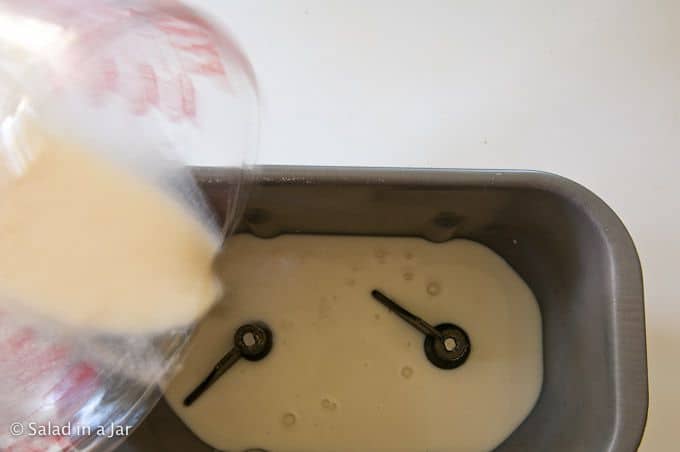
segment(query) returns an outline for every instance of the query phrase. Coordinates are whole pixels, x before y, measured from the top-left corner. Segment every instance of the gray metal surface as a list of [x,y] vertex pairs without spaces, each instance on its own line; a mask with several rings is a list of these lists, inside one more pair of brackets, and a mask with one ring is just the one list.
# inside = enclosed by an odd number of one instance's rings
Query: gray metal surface
[[[504,172],[494,171],[419,170],[293,167],[262,167],[239,230],[267,238],[283,233],[305,233],[419,236],[438,242],[459,237],[480,241],[505,258],[532,288],[539,302],[543,320],[544,348],[544,381],[541,394],[533,412],[495,452],[634,451],[638,447],[645,424],[648,402],[642,276],[634,244],[620,220],[603,201],[578,184],[552,174],[521,171]],[[199,452],[213,450],[196,439],[162,402],[118,452]],[[218,168],[196,172],[208,196],[218,210],[224,210],[224,193],[230,189]]]

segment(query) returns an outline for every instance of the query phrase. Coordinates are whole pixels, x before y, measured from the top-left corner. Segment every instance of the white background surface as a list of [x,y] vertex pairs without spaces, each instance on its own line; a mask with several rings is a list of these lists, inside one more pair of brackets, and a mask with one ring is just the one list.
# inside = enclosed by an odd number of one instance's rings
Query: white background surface
[[679,448],[680,366],[680,296],[677,236],[680,224],[680,0],[623,2],[619,1],[384,1],[380,0],[252,1],[192,0],[231,28],[249,55],[259,77],[266,107],[259,163],[538,169],[556,172],[584,184],[605,199],[623,219],[638,246],[645,276],[651,401],[650,416],[641,451],[670,451]]

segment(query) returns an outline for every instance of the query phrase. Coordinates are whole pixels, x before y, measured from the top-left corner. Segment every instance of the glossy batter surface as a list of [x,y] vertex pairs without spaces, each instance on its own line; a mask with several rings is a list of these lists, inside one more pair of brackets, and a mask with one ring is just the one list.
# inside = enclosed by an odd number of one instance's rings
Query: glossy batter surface
[[[536,401],[542,384],[541,319],[537,303],[530,289],[504,260],[480,244],[460,239],[437,245],[417,238],[394,238],[290,235],[264,240],[241,234],[229,240],[219,269],[227,285],[226,299],[209,314],[195,336],[182,372],[176,377],[166,395],[173,409],[200,438],[217,449],[236,451],[257,447],[272,451],[308,452],[346,451],[489,451],[505,439],[526,417]],[[431,365],[423,351],[423,335],[371,298],[370,291],[376,287],[431,324],[450,322],[462,326],[471,338],[472,352],[467,362],[456,370],[442,370]],[[230,347],[237,326],[255,320],[265,321],[274,331],[275,343],[270,356],[255,364],[242,359],[191,407],[183,407],[182,401]]]

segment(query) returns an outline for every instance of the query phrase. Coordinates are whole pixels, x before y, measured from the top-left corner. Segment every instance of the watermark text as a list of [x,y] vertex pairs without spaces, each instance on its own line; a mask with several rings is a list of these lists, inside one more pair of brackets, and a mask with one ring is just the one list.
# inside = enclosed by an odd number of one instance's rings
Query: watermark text
[[95,426],[69,423],[63,424],[28,422],[23,423],[15,422],[10,425],[9,430],[10,435],[16,437],[58,437],[81,436],[94,436],[110,438],[121,437],[128,437],[132,432],[132,427],[123,425],[112,424]]

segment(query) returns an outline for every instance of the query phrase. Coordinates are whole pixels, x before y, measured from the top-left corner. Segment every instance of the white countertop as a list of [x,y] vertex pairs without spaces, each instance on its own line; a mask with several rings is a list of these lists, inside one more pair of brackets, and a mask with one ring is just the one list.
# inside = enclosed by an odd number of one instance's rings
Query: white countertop
[[680,0],[619,2],[614,0],[585,1],[433,1],[285,0],[236,1],[192,0],[231,28],[249,55],[259,77],[266,107],[259,163],[537,169],[559,173],[589,187],[611,205],[630,229],[642,261],[645,283],[651,403],[649,420],[641,451],[674,451],[680,438],[677,417],[680,395],[676,382],[680,376],[680,286],[673,280],[680,250],[680,173]]

